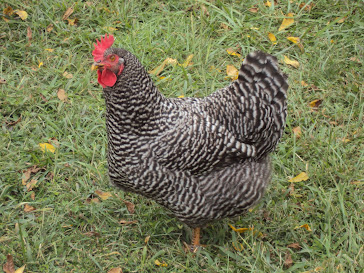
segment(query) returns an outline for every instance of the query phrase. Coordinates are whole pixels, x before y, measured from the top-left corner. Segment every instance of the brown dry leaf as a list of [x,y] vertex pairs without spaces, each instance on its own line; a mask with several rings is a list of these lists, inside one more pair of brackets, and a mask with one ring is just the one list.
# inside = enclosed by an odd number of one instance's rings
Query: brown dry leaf
[[153,70],[149,71],[149,73],[157,76],[158,75],[162,72],[166,65],[169,64],[176,65],[178,63],[176,59],[168,58],[167,58],[161,63],[163,64],[161,64],[155,68]]
[[35,200],[35,193],[33,191],[30,196],[33,201]]
[[277,40],[274,34],[269,32],[268,35],[269,40],[274,44],[277,44]]
[[251,8],[247,10],[253,13],[257,13],[259,9],[260,8],[254,7]]
[[73,74],[69,73],[70,72],[65,71],[63,74],[64,77],[68,79],[72,79],[73,78]]
[[231,28],[229,26],[223,23],[222,24],[221,22],[220,27],[226,30],[229,30]]
[[70,26],[74,26],[78,23],[78,19],[76,18],[72,18],[74,19],[67,19],[68,23]]
[[350,60],[354,62],[361,63],[361,61],[356,57],[351,57]]
[[205,5],[201,5],[201,11],[202,11],[204,15],[208,17],[209,15],[209,13]]
[[104,192],[100,190],[96,190],[95,193],[97,195],[103,200],[106,200],[112,196],[112,194],[108,192]]
[[38,181],[34,179],[31,180],[31,181],[26,184],[26,187],[28,192],[32,190]]
[[300,126],[295,127],[293,128],[293,132],[296,137],[296,138],[300,138],[302,134],[302,130],[301,130]]
[[9,6],[7,6],[7,7],[3,9],[3,14],[6,15],[10,16],[14,13],[13,9]]
[[291,255],[289,251],[287,251],[285,257],[284,265],[288,268],[292,266],[293,265],[293,261]]
[[146,245],[149,241],[150,239],[150,236],[147,236],[144,241]]
[[49,24],[46,29],[47,32],[51,32],[52,31],[54,26],[52,25],[54,24]]
[[299,63],[298,61],[289,59],[288,57],[284,55],[284,61],[285,63],[294,67],[297,68],[299,67]]
[[86,204],[96,203],[100,203],[100,200],[96,197],[97,198],[94,198],[90,199],[92,198],[87,198],[85,201]]
[[167,267],[168,265],[168,264],[164,262],[160,262],[157,258],[157,260],[155,260],[154,264],[155,262],[155,265],[162,267]]
[[227,65],[226,71],[227,77],[224,78],[227,79],[236,80],[238,77],[239,72],[237,68],[236,69],[234,65]]
[[4,78],[0,78],[0,84],[6,84],[6,80]]
[[20,10],[15,10],[14,13],[15,13],[24,21],[27,19],[28,15],[26,11]]
[[132,203],[128,201],[124,200],[124,204],[127,206],[127,210],[128,210],[130,214],[134,214],[135,210],[135,205]]
[[185,68],[188,66],[192,65],[193,63],[191,61],[194,55],[195,54],[190,54],[186,59],[182,65],[181,66]]
[[58,89],[57,94],[57,96],[60,100],[64,102],[68,102],[68,97],[64,89]]
[[9,122],[5,120],[5,122],[7,125],[8,126],[13,126],[20,122],[22,120],[22,116],[21,116],[15,121],[13,121]]
[[302,81],[300,82],[302,86],[307,87],[309,85],[304,81]]
[[292,243],[286,246],[289,248],[297,249],[301,249],[301,247],[299,243]]
[[36,210],[36,208],[31,206],[27,204],[25,204],[24,211],[25,212],[31,212],[35,210]]
[[26,35],[29,41],[33,40],[32,39],[32,31],[30,27],[28,25],[27,30],[27,35]]
[[62,18],[63,20],[67,20],[72,13],[73,13],[74,9],[71,7],[67,9]]
[[5,22],[9,22],[9,19],[6,18],[2,16],[2,18]]
[[43,153],[47,152],[45,151],[53,153],[55,152],[55,147],[52,145],[48,143],[40,143],[38,144]]
[[306,172],[302,172],[293,178],[288,180],[288,182],[299,182],[306,181],[310,178],[309,177]]
[[119,221],[119,224],[127,225],[134,224],[138,222],[137,220],[130,221],[122,219],[122,220]]
[[303,8],[303,6],[306,11],[311,11],[311,10],[314,5],[314,3],[311,3],[306,5],[306,3],[301,3],[299,6],[299,8]]
[[122,269],[119,267],[115,268],[113,268],[108,271],[107,273],[123,273]]
[[321,99],[317,99],[312,101],[309,103],[309,106],[312,108],[317,108],[322,104],[323,100]]
[[340,19],[337,21],[337,23],[343,23],[346,19],[348,17],[342,17],[344,18],[338,19],[341,17],[336,17],[335,20]]
[[292,13],[288,13],[287,16],[287,18],[284,18],[280,26],[278,31],[284,30],[285,29],[292,25],[294,22],[294,17],[293,19],[294,14]]
[[36,165],[33,166],[23,171],[22,181],[22,185],[24,185],[25,186],[27,181],[28,181],[31,175],[32,174],[33,174],[37,173],[40,169],[41,168],[37,168]]
[[300,226],[297,226],[293,229],[304,228],[308,231],[312,231],[312,230],[308,224],[304,224]]
[[226,51],[229,55],[236,56],[240,58],[242,57],[241,54],[237,53],[233,48],[230,48],[226,49]]
[[97,232],[91,231],[89,232],[83,233],[83,235],[90,237],[101,237],[101,234]]
[[12,255],[10,254],[7,255],[7,260],[5,264],[3,266],[3,271],[6,273],[13,273],[15,272],[15,268]]
[[48,48],[46,48],[45,51],[52,52],[54,51],[54,49]]

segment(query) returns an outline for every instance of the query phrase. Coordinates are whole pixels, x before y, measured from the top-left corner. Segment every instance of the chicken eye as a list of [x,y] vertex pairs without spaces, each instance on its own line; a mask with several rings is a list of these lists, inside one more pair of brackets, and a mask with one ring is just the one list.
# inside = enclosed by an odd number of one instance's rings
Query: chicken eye
[[111,55],[109,59],[111,60],[109,61],[115,61],[116,58],[115,55]]

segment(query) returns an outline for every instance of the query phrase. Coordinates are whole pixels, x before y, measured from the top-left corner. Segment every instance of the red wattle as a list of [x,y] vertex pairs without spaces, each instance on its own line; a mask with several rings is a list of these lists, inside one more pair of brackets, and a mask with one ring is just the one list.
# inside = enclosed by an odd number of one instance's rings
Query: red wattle
[[116,82],[117,78],[115,74],[111,71],[107,69],[105,69],[101,72],[102,71],[98,70],[98,81],[103,87],[104,88],[107,86],[112,87]]

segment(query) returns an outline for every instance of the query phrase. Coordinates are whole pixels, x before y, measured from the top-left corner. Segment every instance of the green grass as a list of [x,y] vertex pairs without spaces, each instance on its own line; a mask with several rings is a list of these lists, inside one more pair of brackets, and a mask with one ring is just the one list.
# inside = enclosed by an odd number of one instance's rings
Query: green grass
[[[12,15],[7,22],[0,18],[0,78],[7,82],[0,85],[0,267],[5,262],[7,253],[13,254],[16,267],[26,264],[26,272],[104,272],[119,266],[126,272],[357,272],[364,268],[363,139],[363,7],[361,1],[316,1],[311,11],[299,8],[300,1],[281,1],[270,9],[260,0],[256,14],[247,10],[257,1],[95,1],[87,2],[31,0],[27,1],[5,0],[0,5],[1,10],[7,7],[27,11],[29,17],[23,21]],[[257,49],[272,53],[283,61],[283,54],[300,62],[300,67],[296,69],[281,62],[281,67],[289,76],[290,88],[288,93],[289,111],[286,133],[273,156],[275,171],[272,182],[263,200],[250,212],[239,218],[220,221],[203,230],[202,242],[208,246],[195,256],[183,252],[183,241],[189,241],[189,230],[152,201],[133,194],[120,192],[109,185],[107,176],[105,114],[102,92],[95,74],[91,69],[93,43],[111,27],[115,28],[116,45],[132,51],[150,71],[168,57],[176,58],[181,64],[189,54],[194,54],[192,67],[187,68],[167,66],[161,74],[170,80],[154,78],[161,91],[168,96],[204,96],[229,83],[224,72],[228,63],[240,67],[240,59],[225,52],[228,47],[239,48],[242,56]],[[109,191],[135,204],[135,214],[129,213],[124,203],[114,196],[99,203],[86,204],[86,199],[96,197],[95,190]],[[29,193],[21,183],[22,171],[34,165],[42,169],[30,178],[38,180],[36,187]],[[37,144],[47,142],[52,138],[58,139],[59,146],[54,154],[42,153]],[[288,179],[305,170],[311,179],[294,184],[294,195],[290,194]],[[294,12],[295,23],[285,31],[277,32],[285,13]],[[253,227],[265,236],[257,237],[251,232],[239,234],[230,229],[228,222],[236,227]],[[73,5],[74,11],[70,18],[78,18],[76,27],[61,19],[66,10]],[[305,52],[287,40],[288,36],[300,36]],[[57,89],[64,89],[68,95],[68,104],[57,98]],[[317,111],[312,111],[308,103],[316,99],[324,100]],[[275,46],[268,40],[268,31],[276,35],[278,42]],[[301,138],[296,138],[291,130],[299,125],[302,130]],[[121,219],[138,221],[132,225],[118,224]],[[153,263],[157,260],[168,263],[168,267],[158,267]],[[25,204],[35,207],[36,211],[24,213]],[[293,260],[292,266],[284,265],[289,254]],[[286,246],[298,242],[302,248],[294,249]],[[72,80],[62,76],[65,71],[73,74]],[[307,223],[313,231],[296,227]],[[32,30],[32,40],[27,39],[27,27]],[[238,252],[232,244],[245,247]],[[51,23],[54,27],[50,33],[46,29]],[[212,65],[223,72],[208,69]],[[206,7],[209,16],[202,10],[202,4]],[[21,118],[16,125],[8,125]],[[148,244],[143,240],[150,235]]]

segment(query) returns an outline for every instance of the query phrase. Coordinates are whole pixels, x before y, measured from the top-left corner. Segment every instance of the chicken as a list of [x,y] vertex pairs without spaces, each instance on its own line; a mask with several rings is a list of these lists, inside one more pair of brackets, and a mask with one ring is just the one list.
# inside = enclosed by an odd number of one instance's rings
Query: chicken
[[108,160],[109,176],[112,183],[123,190],[137,193],[154,200],[171,211],[178,219],[193,229],[192,249],[196,249],[199,244],[200,228],[215,220],[240,215],[250,207],[257,203],[264,193],[271,176],[271,166],[269,154],[276,146],[284,130],[286,119],[286,92],[288,88],[287,78],[279,69],[276,58],[262,52],[253,52],[246,57],[240,69],[238,79],[227,86],[204,98],[167,98],[160,93],[139,60],[129,51],[119,48],[112,48],[114,37],[107,35],[95,44],[95,48],[92,53],[95,61],[93,66],[98,72],[98,82],[102,85],[106,106],[106,120],[108,139]]

